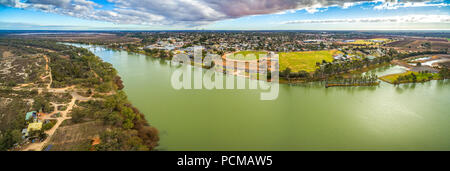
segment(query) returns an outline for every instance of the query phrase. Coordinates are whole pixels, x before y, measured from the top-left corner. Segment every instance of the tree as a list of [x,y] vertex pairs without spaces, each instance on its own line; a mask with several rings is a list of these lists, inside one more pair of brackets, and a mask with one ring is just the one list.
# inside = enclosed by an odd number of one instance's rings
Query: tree
[[289,78],[289,77],[291,73],[291,69],[288,67],[283,71],[283,75],[287,78]]
[[411,73],[412,79],[414,83],[417,82],[417,76],[413,73]]
[[71,120],[75,123],[79,123],[83,121],[83,120],[86,116],[87,115],[85,111],[81,110],[82,109],[75,108],[71,113],[72,120],[71,118]]
[[122,127],[125,129],[130,129],[134,127],[134,123],[131,121],[133,120],[127,119],[123,122]]

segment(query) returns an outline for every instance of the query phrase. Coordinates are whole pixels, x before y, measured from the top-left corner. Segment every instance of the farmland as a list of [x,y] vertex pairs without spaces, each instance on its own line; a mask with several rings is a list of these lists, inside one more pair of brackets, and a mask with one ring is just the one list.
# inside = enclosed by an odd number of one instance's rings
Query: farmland
[[426,38],[406,38],[406,39],[395,42],[389,43],[387,45],[388,47],[392,47],[397,50],[400,51],[407,51],[405,52],[414,51],[442,51],[448,49],[450,42],[446,39]]
[[301,52],[297,52],[279,53],[280,57],[280,71],[284,71],[285,69],[289,67],[290,68],[292,72],[306,71],[307,72],[314,72],[318,67],[316,64],[317,62],[322,63],[323,59],[324,60],[328,62],[332,62],[333,60],[333,54],[342,53],[336,50],[326,50],[324,51],[315,51]]

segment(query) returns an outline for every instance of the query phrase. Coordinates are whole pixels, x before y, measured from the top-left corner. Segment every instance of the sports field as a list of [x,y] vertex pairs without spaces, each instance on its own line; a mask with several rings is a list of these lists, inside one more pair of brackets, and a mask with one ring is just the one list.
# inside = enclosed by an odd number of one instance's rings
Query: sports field
[[333,55],[341,52],[337,50],[326,50],[322,51],[315,51],[299,52],[295,52],[279,53],[279,55],[280,71],[284,71],[288,66],[291,70],[291,72],[297,72],[301,71],[314,72],[318,67],[316,66],[316,62],[320,62],[321,64],[323,60],[324,60],[328,62],[332,62],[333,60]]

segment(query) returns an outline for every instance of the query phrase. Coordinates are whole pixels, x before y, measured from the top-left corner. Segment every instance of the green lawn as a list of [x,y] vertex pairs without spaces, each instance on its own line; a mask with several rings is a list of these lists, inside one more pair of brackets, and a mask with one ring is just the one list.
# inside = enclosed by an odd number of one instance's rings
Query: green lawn
[[291,72],[298,72],[302,70],[309,72],[314,72],[318,67],[316,66],[316,62],[320,62],[321,64],[323,60],[324,60],[328,62],[332,62],[333,60],[333,55],[340,52],[336,50],[326,50],[322,51],[315,51],[301,52],[297,52],[279,53],[280,71],[281,72],[285,70],[288,66],[291,70]]
[[239,51],[241,52],[234,53],[234,57],[233,55],[228,55],[227,57],[228,59],[243,60],[254,60],[254,58],[251,58],[250,56],[246,56],[251,54],[255,55],[256,59],[259,59],[259,55],[262,54],[268,54],[267,52],[257,51]]

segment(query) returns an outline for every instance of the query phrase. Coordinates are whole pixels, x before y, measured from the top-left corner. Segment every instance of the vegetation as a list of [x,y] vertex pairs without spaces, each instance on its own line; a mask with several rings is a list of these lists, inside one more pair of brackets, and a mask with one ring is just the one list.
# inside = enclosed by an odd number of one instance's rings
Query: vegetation
[[148,151],[149,149],[147,146],[143,145],[144,143],[142,139],[138,138],[138,132],[134,130],[130,130],[124,131],[116,129],[113,130],[102,132],[101,139],[103,142],[95,146],[95,150],[100,151],[117,151],[115,150],[124,151]]
[[44,131],[49,130],[52,128],[53,128],[53,126],[57,123],[56,120],[50,120],[48,123],[44,124],[43,124],[42,128]]
[[[134,107],[127,101],[127,97],[123,91],[118,91],[117,94],[106,97],[104,101],[92,101],[77,103],[80,107],[74,109],[71,113],[72,118],[72,122],[76,124],[94,121],[102,121],[106,124],[121,128],[116,130],[115,129],[115,134],[122,134],[117,132],[121,130],[127,132],[131,131],[135,131],[139,137],[131,137],[136,140],[137,138],[141,139],[138,141],[143,143],[141,144],[135,144],[140,146],[143,145],[150,149],[154,149],[157,145],[158,139],[158,131],[152,127],[147,124],[142,113],[140,113],[138,109]],[[139,149],[134,147],[127,150]],[[127,138],[127,137],[118,136],[118,137]],[[104,135],[110,135],[109,133]]]
[[380,79],[389,83],[394,84],[411,83],[426,82],[426,81],[442,79],[442,77],[438,74],[426,72],[416,72],[408,71],[408,72],[396,74],[389,75],[381,77]]
[[20,115],[17,113],[25,114],[29,106],[22,100],[18,98],[13,98],[11,102],[6,105],[1,105],[2,100],[2,96],[0,96],[0,109],[2,116],[0,119],[0,151],[4,151],[12,148],[15,144],[19,144],[23,142],[21,130],[26,126],[24,121],[25,119],[25,115]]
[[144,54],[149,56],[157,58],[172,59],[172,58],[174,55],[173,53],[165,50],[159,49],[144,49]]
[[446,68],[442,68],[439,73],[441,77],[441,78],[446,79],[450,79],[450,72],[449,68],[445,67]]
[[[381,44],[386,42],[390,42],[390,39],[379,38],[377,39],[358,39],[353,42],[349,42],[348,44],[363,45],[374,45]],[[380,42],[377,42],[378,41]]]
[[84,87],[93,87],[101,85],[106,82],[111,82],[117,73],[111,64],[102,62],[100,59],[90,52],[85,49],[79,48],[75,48],[62,54],[64,55],[68,55],[69,59],[65,58],[61,58],[57,53],[47,53],[51,60],[50,67],[52,68],[53,82],[52,86],[56,88],[60,87],[64,87],[72,85],[80,85]]
[[377,85],[379,84],[378,80],[378,76],[374,74],[371,75],[355,76],[349,78],[337,77],[331,80],[326,80],[326,87],[339,86],[372,86]]
[[[31,81],[37,83],[44,80],[48,74],[45,70],[45,56],[49,58],[49,65],[52,77],[51,88],[66,88],[71,85],[77,88],[76,92],[87,90],[85,94],[103,93],[109,95],[97,95],[98,99],[85,102],[77,102],[79,107],[74,108],[70,114],[72,118],[69,125],[77,125],[91,121],[107,125],[113,129],[112,133],[103,130],[99,133],[104,143],[96,150],[153,150],[159,143],[158,130],[148,124],[143,114],[131,105],[122,89],[124,88],[122,81],[111,64],[104,62],[86,49],[61,44],[48,40],[20,39],[0,38],[0,48],[9,49],[16,58],[23,58],[22,65],[13,65],[10,69],[20,66],[27,67],[39,64],[38,71],[35,76],[36,80],[24,79],[5,80],[0,79],[0,102],[0,124],[0,150],[7,150],[19,146],[27,140],[22,138],[21,130],[26,127],[25,114],[30,111],[41,111],[45,113],[51,113],[56,108],[50,104],[66,104],[61,109],[67,109],[67,105],[73,97],[68,93],[53,93],[47,92],[46,88],[50,80],[46,80],[44,89],[43,83],[32,84],[23,90],[14,90],[10,87]],[[28,138],[43,140],[47,137],[44,131],[51,129],[56,123],[55,119],[43,125],[43,130],[30,132]],[[75,144],[79,150],[91,147],[87,146],[84,140],[80,145]],[[35,89],[41,87],[40,93]],[[33,63],[25,62],[30,59]],[[114,141],[120,142],[114,145]]]

